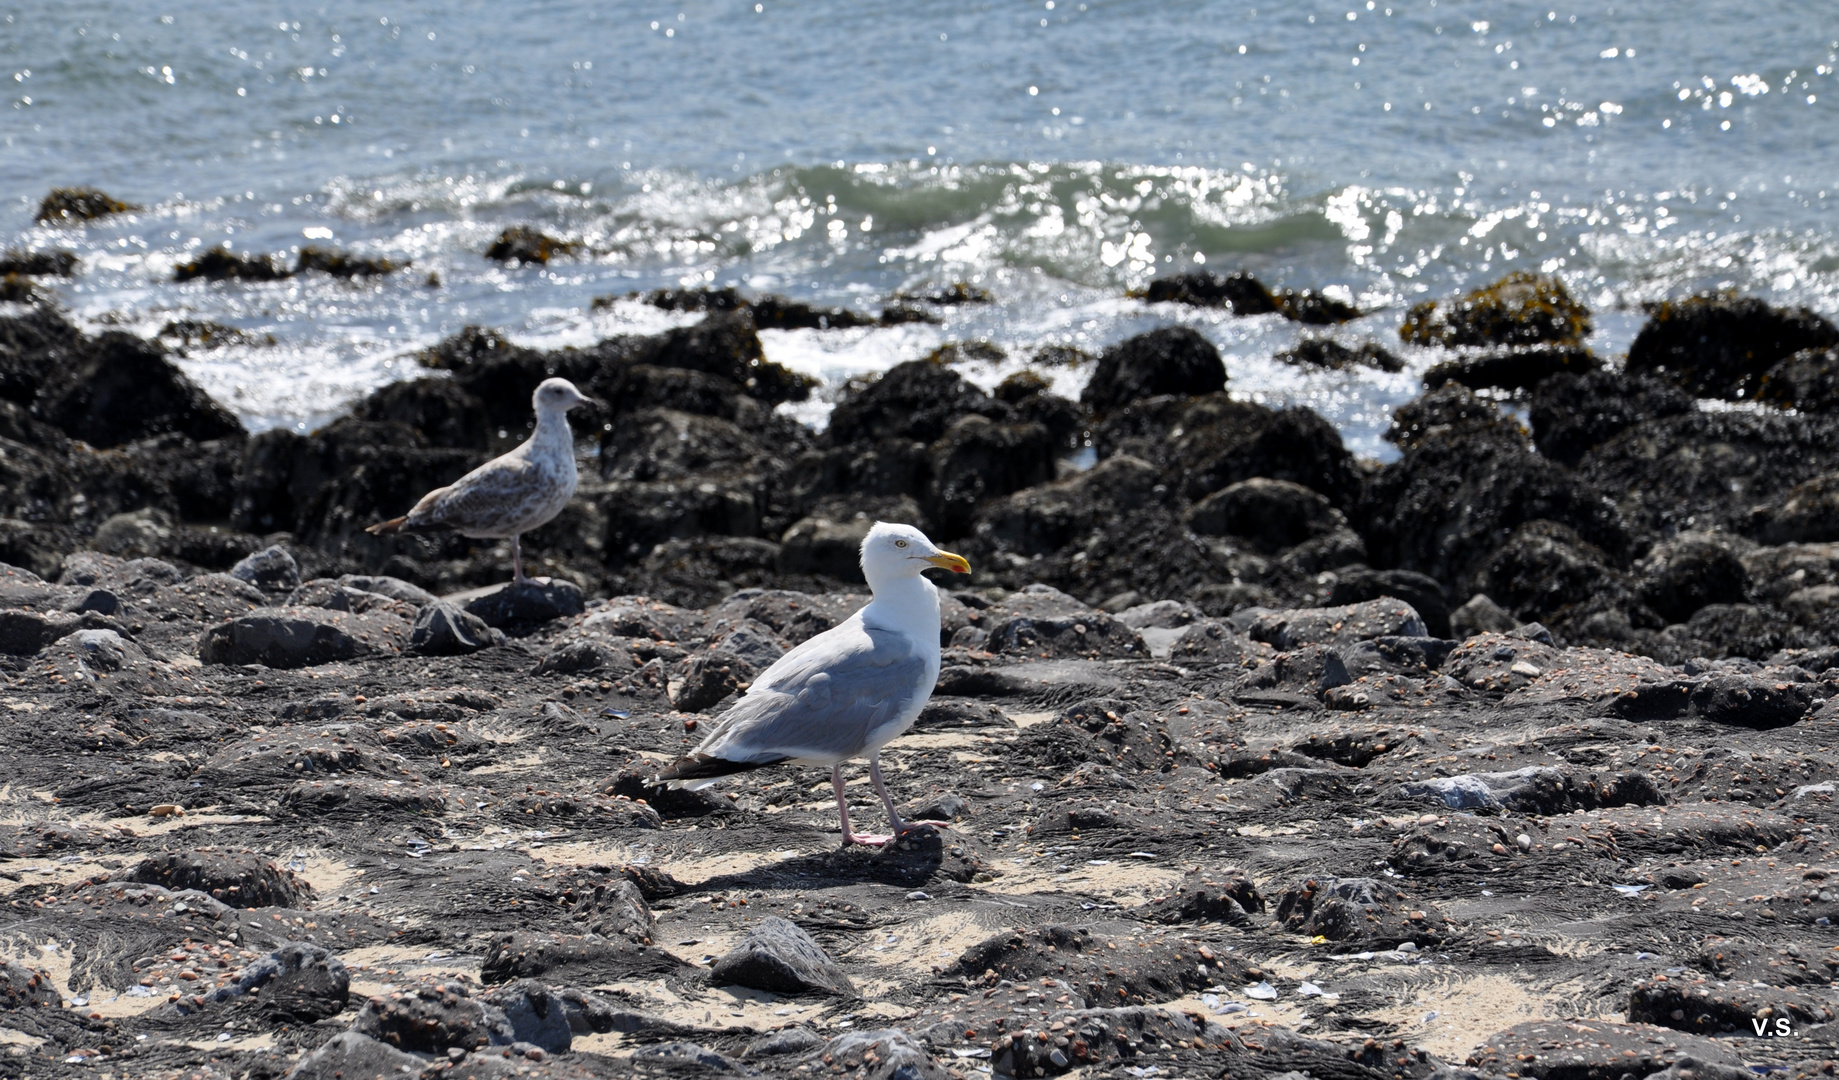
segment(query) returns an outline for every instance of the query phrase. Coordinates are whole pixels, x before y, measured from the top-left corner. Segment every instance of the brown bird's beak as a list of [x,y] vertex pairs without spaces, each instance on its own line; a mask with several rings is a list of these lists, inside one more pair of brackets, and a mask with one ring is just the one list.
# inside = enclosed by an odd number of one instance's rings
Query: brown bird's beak
[[961,574],[971,574],[970,564],[962,556],[947,552],[941,552],[935,555],[924,557],[926,561],[937,567]]

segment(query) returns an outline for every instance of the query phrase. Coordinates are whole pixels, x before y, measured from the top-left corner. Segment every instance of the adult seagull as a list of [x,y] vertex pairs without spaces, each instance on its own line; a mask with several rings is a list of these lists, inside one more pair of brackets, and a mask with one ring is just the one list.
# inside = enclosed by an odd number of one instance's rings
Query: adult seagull
[[[938,591],[921,573],[932,566],[968,575],[970,568],[964,557],[940,550],[921,531],[908,525],[876,523],[862,542],[861,567],[874,599],[843,623],[796,646],[754,681],[744,697],[722,715],[704,743],[660,773],[656,779],[676,787],[702,788],[725,776],[777,764],[830,766],[844,844],[881,845],[915,827],[902,820],[887,790],[877,761],[880,749],[912,726],[933,690],[940,670],[940,617]],[[884,803],[892,831],[891,835],[856,835],[850,824],[841,772],[842,761],[866,756],[875,790]]]
[[511,539],[515,585],[526,581],[521,565],[521,534],[549,522],[564,508],[576,490],[578,480],[574,452],[574,440],[566,415],[571,408],[593,403],[567,379],[550,377],[538,385],[532,399],[537,420],[532,435],[516,448],[476,468],[449,485],[427,492],[406,515],[370,526],[366,531],[376,536],[447,526],[469,538]]

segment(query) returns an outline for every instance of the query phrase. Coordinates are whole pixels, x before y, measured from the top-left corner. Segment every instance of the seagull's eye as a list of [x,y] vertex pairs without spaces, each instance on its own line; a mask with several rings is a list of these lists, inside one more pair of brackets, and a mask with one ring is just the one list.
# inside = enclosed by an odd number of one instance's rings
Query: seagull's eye
[[904,548],[908,547],[908,541],[901,539],[896,539],[894,542],[896,547],[900,548]]

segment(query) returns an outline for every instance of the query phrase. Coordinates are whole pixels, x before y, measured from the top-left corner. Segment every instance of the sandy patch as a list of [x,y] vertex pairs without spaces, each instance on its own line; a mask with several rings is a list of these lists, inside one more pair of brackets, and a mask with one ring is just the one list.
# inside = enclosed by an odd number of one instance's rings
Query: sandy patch
[[[1129,907],[1145,903],[1152,897],[1166,894],[1182,876],[1182,871],[1132,859],[1109,861],[1097,866],[1076,858],[1062,862],[1051,857],[1024,860],[994,859],[993,863],[1000,876],[984,886],[988,891],[1011,895],[1063,892],[1084,894]],[[1068,866],[1065,871],[1056,871],[1057,866]]]
[[1539,992],[1500,973],[1469,976],[1442,970],[1412,968],[1412,985],[1402,989],[1400,1002],[1374,1011],[1371,1016],[1397,1025],[1406,1040],[1444,1059],[1460,1061],[1488,1035],[1526,1021],[1559,1016],[1561,1000],[1574,1006],[1575,1000],[1569,993]]

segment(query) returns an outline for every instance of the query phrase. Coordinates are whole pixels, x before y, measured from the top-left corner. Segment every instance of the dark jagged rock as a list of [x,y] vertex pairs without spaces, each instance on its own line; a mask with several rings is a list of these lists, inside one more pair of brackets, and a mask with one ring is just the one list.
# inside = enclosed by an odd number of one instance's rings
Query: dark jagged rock
[[397,614],[379,611],[360,615],[316,608],[298,607],[263,609],[208,629],[200,638],[199,657],[206,664],[258,664],[281,669],[300,668],[366,656],[399,654],[408,642],[409,622]]
[[427,1060],[401,1050],[357,1031],[346,1031],[338,1034],[301,1058],[286,1075],[286,1080],[349,1080],[356,1077],[387,1077],[416,1074],[427,1066]]
[[1839,540],[1839,473],[1827,473],[1802,483],[1764,505],[1753,509],[1746,524],[1746,533],[1764,544],[1821,543]]
[[1400,460],[1385,467],[1368,486],[1356,518],[1375,564],[1422,572],[1465,593],[1475,591],[1491,552],[1523,523],[1543,519],[1565,525],[1615,559],[1625,558],[1630,539],[1618,513],[1588,484],[1518,442],[1487,435],[1428,439],[1408,449]]
[[161,351],[138,337],[120,332],[105,333],[46,378],[35,406],[39,416],[74,437],[97,447],[112,447],[151,436],[174,432],[201,441],[242,435],[242,424],[167,360]]
[[1317,291],[1284,289],[1275,293],[1280,312],[1288,319],[1304,324],[1317,326],[1341,324],[1360,317],[1363,313],[1351,304]]
[[152,857],[135,868],[129,880],[161,886],[171,891],[194,889],[207,893],[230,907],[241,908],[272,907],[302,908],[315,894],[308,883],[263,857],[246,853],[212,853],[174,852]]
[[1283,892],[1276,906],[1275,917],[1294,933],[1324,937],[1345,947],[1351,944],[1369,948],[1381,948],[1408,942],[1421,946],[1444,944],[1460,931],[1431,904],[1413,902],[1397,887],[1372,878],[1344,878],[1324,877],[1311,879]]
[[1165,396],[1139,401],[1107,417],[1094,428],[1093,438],[1102,459],[1117,454],[1132,454],[1165,470],[1164,486],[1197,500],[1239,481],[1261,477],[1295,482],[1326,495],[1338,508],[1350,505],[1362,485],[1352,460],[1334,428],[1315,413],[1299,408],[1273,409],[1215,394],[1192,399]]
[[1839,470],[1839,417],[1763,413],[1695,411],[1635,425],[1588,452],[1577,466],[1577,478],[1616,500],[1627,523],[1637,532],[1658,537],[1683,530],[1745,529],[1755,508],[1824,473]]
[[1353,367],[1368,367],[1387,372],[1403,371],[1404,361],[1374,342],[1364,342],[1356,347],[1345,346],[1331,338],[1318,337],[1305,339],[1290,349],[1277,352],[1273,359],[1289,364],[1333,370],[1343,370]]
[[1735,1050],[1721,1042],[1646,1024],[1556,1020],[1528,1021],[1490,1036],[1468,1056],[1466,1065],[1491,1076],[1510,1071],[1539,1080],[1618,1080],[1631,1073],[1638,1076],[1661,1075],[1663,1070],[1678,1064],[1682,1078],[1691,1066],[1740,1067],[1743,1062]]
[[584,982],[591,985],[626,978],[676,974],[683,965],[667,952],[621,938],[518,932],[495,937],[486,947],[479,979],[488,985],[541,976],[553,982]]
[[579,586],[564,580],[531,579],[519,584],[509,584],[488,594],[469,601],[464,610],[491,627],[513,631],[579,614],[585,609],[585,597]]
[[272,953],[239,970],[234,981],[218,989],[211,997],[217,1004],[258,994],[260,1011],[273,1021],[308,1024],[337,1015],[345,1010],[349,999],[349,971],[340,959],[323,947],[303,942],[288,942]]
[[364,277],[386,275],[411,265],[408,261],[399,263],[385,258],[358,256],[346,251],[308,245],[300,249],[293,273],[315,271],[342,278]]
[[1217,349],[1196,331],[1185,327],[1168,327],[1132,337],[1103,351],[1081,397],[1081,402],[1098,413],[1109,412],[1143,398],[1164,395],[1197,395],[1222,391],[1228,378]]
[[1005,418],[1008,408],[971,384],[947,367],[922,361],[910,361],[891,368],[876,380],[850,385],[832,413],[828,432],[834,445],[898,437],[930,443],[944,434],[946,428],[963,416],[978,415],[997,421]]
[[1536,621],[1568,628],[1610,608],[1619,611],[1633,624],[1657,630],[1658,622],[1636,597],[1636,587],[1605,552],[1581,538],[1573,528],[1546,520],[1538,520],[1521,525],[1490,557],[1481,583],[1489,597],[1494,598],[1520,621]]
[[40,202],[34,218],[36,222],[50,224],[69,224],[142,209],[142,207],[114,199],[98,189],[87,187],[53,188]]
[[1656,378],[1600,369],[1579,375],[1560,373],[1537,385],[1530,396],[1529,415],[1535,443],[1542,454],[1574,467],[1588,451],[1638,423],[1696,411],[1694,397]]
[[1429,346],[1469,346],[1580,345],[1592,328],[1590,313],[1584,305],[1572,298],[1560,279],[1518,271],[1454,300],[1421,302],[1410,309],[1398,333],[1405,342]]
[[1201,272],[1154,279],[1146,287],[1144,298],[1149,303],[1172,302],[1204,307],[1230,307],[1234,314],[1242,317],[1277,312],[1280,306],[1270,290],[1249,273],[1241,271],[1225,275]]
[[1630,346],[1626,367],[1632,373],[1655,375],[1678,385],[1697,396],[1733,399],[1757,396],[1763,376],[1777,364],[1806,349],[1827,349],[1839,343],[1839,328],[1811,310],[1776,308],[1758,299],[1723,296],[1699,296],[1649,305],[1649,319]]
[[229,575],[265,591],[290,591],[300,586],[299,564],[285,548],[274,545],[243,558],[233,565],[229,571]]
[[422,605],[411,626],[408,647],[411,652],[427,656],[452,656],[467,655],[504,642],[504,634],[477,615],[441,600],[433,600]]
[[579,245],[552,237],[536,228],[520,225],[505,228],[483,254],[486,258],[501,262],[520,264],[545,264],[558,255],[573,253]]
[[353,414],[358,420],[401,423],[416,431],[432,446],[485,450],[490,444],[483,402],[450,379],[424,378],[389,384],[366,397],[354,409]]
[[1642,561],[1640,592],[1647,605],[1669,622],[1683,622],[1705,605],[1742,603],[1747,599],[1748,579],[1746,570],[1728,538],[1702,533],[1687,533],[1656,545]]
[[993,301],[993,296],[988,290],[964,281],[958,281],[942,286],[933,287],[924,291],[901,293],[896,299],[921,302],[941,306],[957,306],[967,304],[985,304]]
[[456,979],[443,983],[423,984],[369,999],[352,1022],[351,1033],[371,1038],[408,1053],[443,1054],[450,1049],[477,1050],[494,1045],[509,1045],[513,1040],[513,1030],[501,1010],[471,997],[465,985]]
[[74,252],[62,249],[49,251],[28,251],[10,250],[0,254],[0,276],[14,275],[31,276],[55,276],[68,277],[74,272],[80,261]]
[[[732,287],[708,289],[662,289],[632,296],[652,306],[671,311],[743,311],[750,314],[754,325],[762,329],[830,329],[876,325],[877,320],[846,309],[820,307],[771,294],[763,295],[750,300]],[[594,305],[604,307],[612,298],[597,298]]]
[[1478,397],[1468,388],[1459,384],[1445,384],[1418,397],[1394,410],[1391,424],[1383,437],[1403,449],[1409,450],[1429,440],[1478,436],[1498,438],[1510,442],[1524,442],[1525,433],[1518,423],[1504,412],[1496,402]]
[[1757,398],[1770,403],[1809,412],[1831,412],[1839,408],[1839,348],[1804,349],[1771,367],[1761,378]]
[[173,281],[180,282],[201,279],[209,281],[234,280],[264,282],[283,280],[291,276],[291,272],[281,265],[273,256],[250,253],[238,253],[221,246],[208,249],[195,259],[175,265]]
[[34,1008],[56,1008],[61,1005],[62,999],[49,975],[30,968],[8,957],[0,957],[0,1012]]
[[776,916],[768,916],[753,926],[734,948],[711,966],[708,979],[715,985],[736,985],[775,993],[856,996],[856,988],[851,980],[810,936],[793,923]]
[[1364,566],[1339,569],[1327,600],[1330,606],[1346,606],[1390,597],[1403,601],[1419,614],[1429,634],[1441,638],[1451,634],[1451,613],[1443,586],[1427,575],[1406,570],[1373,570]]
[[1580,346],[1514,348],[1439,363],[1427,371],[1424,377],[1425,386],[1432,389],[1451,383],[1477,389],[1530,390],[1551,377],[1562,374],[1580,375],[1601,369],[1601,361],[1588,349]]
[[975,413],[957,420],[929,449],[930,475],[928,517],[945,537],[962,536],[970,530],[976,510],[984,501],[1043,483],[1053,478],[1054,439],[1045,425],[1030,423],[995,423]]
[[1345,520],[1324,495],[1294,482],[1259,477],[1229,485],[1196,503],[1187,513],[1187,525],[1197,533],[1238,537],[1250,541],[1255,550],[1270,555],[1345,527]]
[[503,1012],[512,1030],[513,1044],[524,1044],[537,1047],[548,1053],[566,1053],[571,1047],[574,1033],[570,1022],[568,1005],[562,997],[537,981],[527,979],[494,989],[483,997],[483,1001]]

